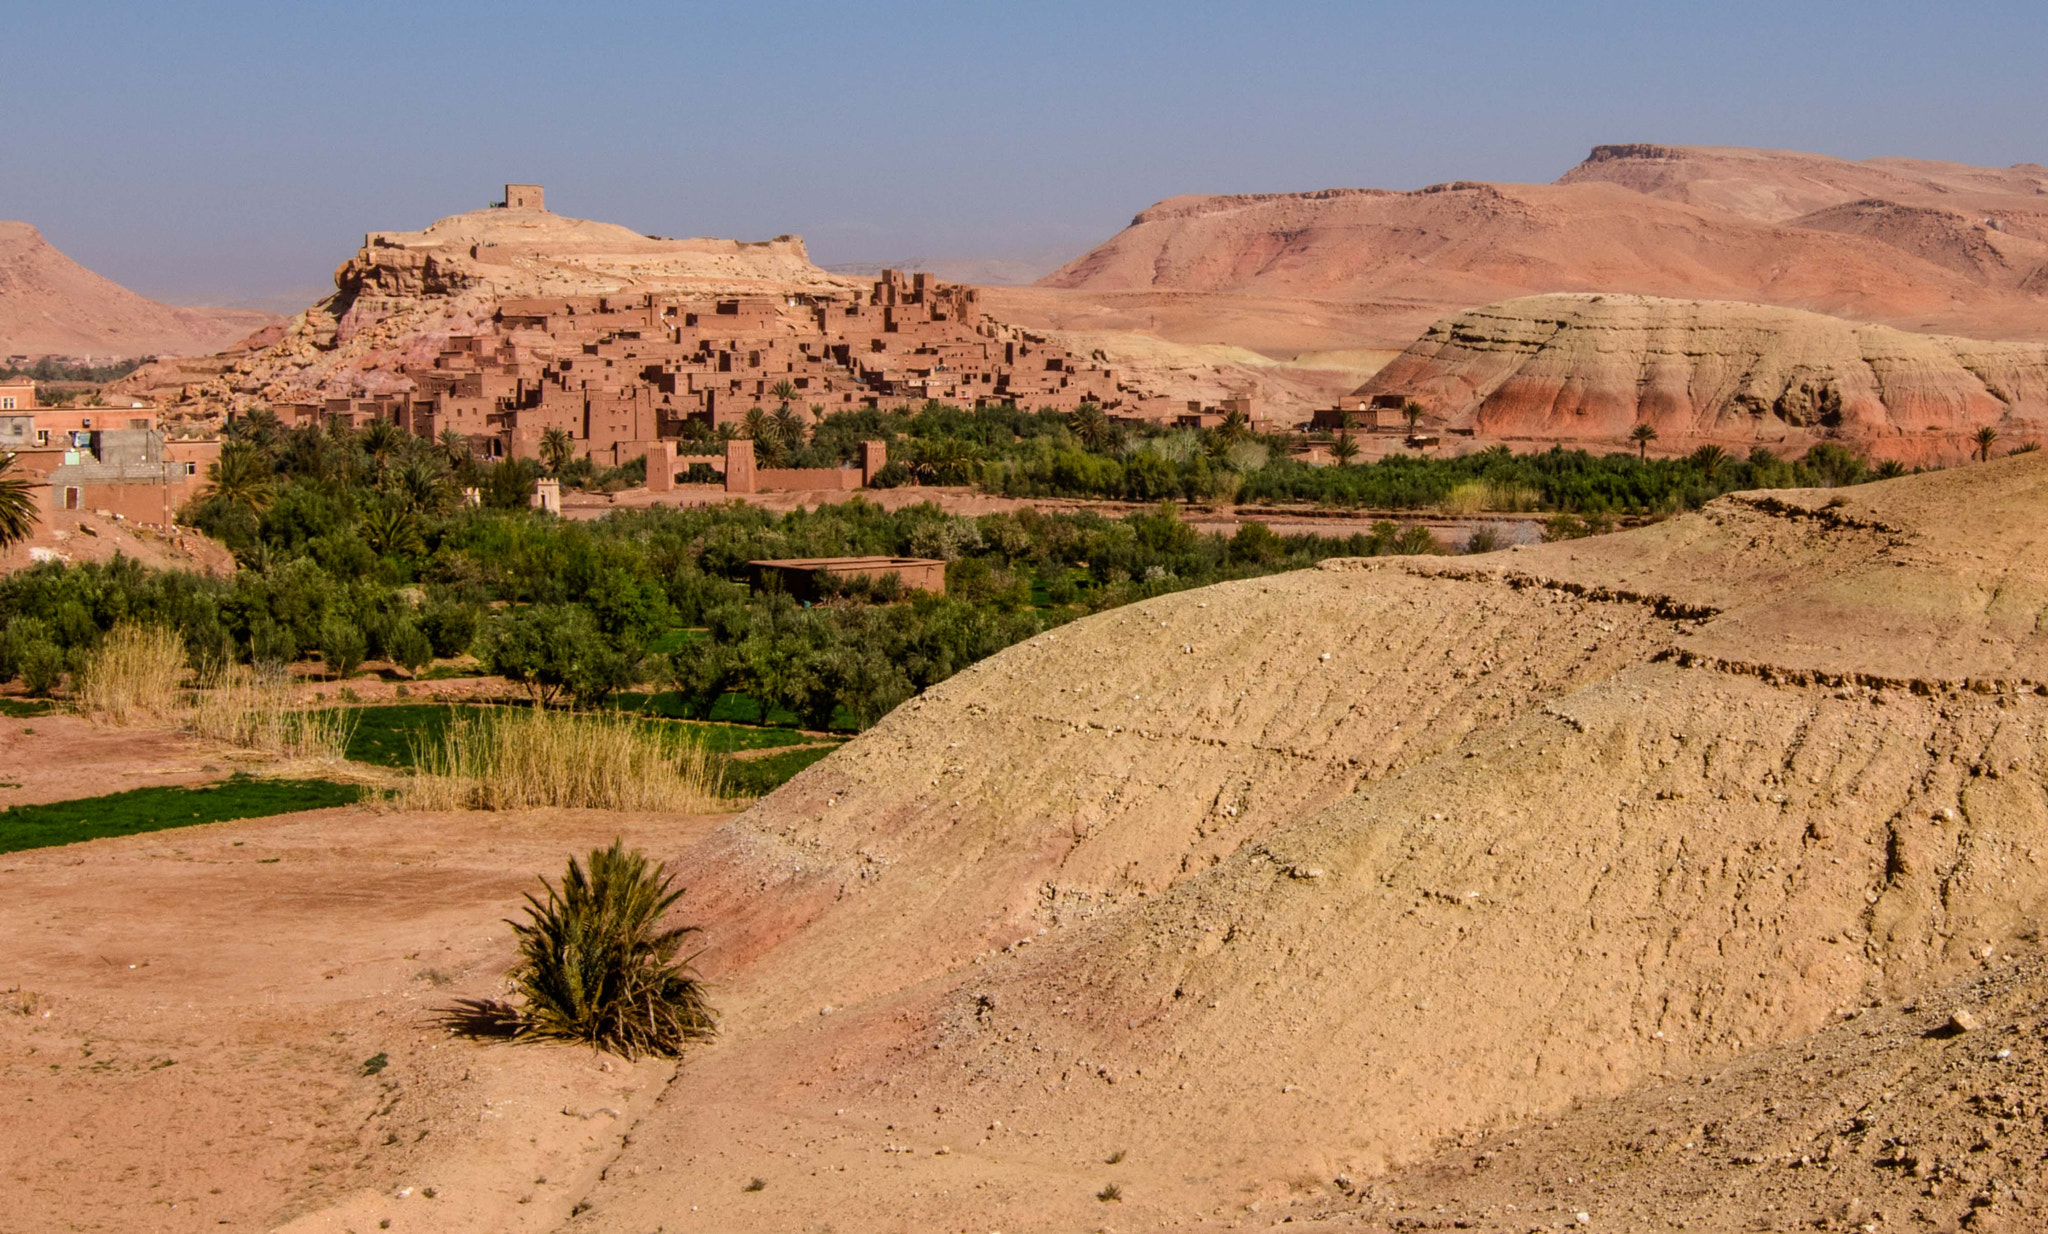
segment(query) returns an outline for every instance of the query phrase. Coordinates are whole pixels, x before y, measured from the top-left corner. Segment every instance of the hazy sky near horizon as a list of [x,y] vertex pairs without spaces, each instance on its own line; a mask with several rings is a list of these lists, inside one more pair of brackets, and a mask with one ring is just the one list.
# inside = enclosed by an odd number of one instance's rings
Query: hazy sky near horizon
[[544,182],[552,209],[661,234],[757,238],[799,232],[820,263],[1083,252],[1153,201],[1180,193],[1306,190],[1334,186],[1410,188],[1451,179],[1550,181],[1602,142],[1755,145],[1861,157],[1904,155],[1995,165],[2048,160],[2048,4],[2032,3],[1471,1],[1462,4],[1125,2],[1011,4],[778,0],[712,4],[367,2],[323,5],[71,2],[9,5],[0,19],[11,53],[0,105],[8,156],[0,181],[0,218],[27,220],[78,261],[143,293],[185,304],[311,298],[369,230],[412,229],[495,198],[505,180]]

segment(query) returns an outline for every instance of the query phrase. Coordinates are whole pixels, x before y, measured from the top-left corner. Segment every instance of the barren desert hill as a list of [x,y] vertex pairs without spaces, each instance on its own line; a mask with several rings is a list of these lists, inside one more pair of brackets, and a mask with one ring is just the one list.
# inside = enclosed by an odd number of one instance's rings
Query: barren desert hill
[[[1106,1217],[1097,1190],[1118,1182],[1117,1225],[1220,1223],[1402,1168],[1465,1136],[1542,1127],[1572,1107],[1768,1055],[1871,1004],[1953,996],[1992,957],[2029,952],[2047,901],[2048,643],[2037,630],[2048,603],[2048,461],[2034,455],[1848,490],[1733,496],[1642,531],[1455,561],[1361,561],[1151,600],[1050,631],[925,694],[681,858],[727,1027],[723,1041],[691,1062],[586,1199],[596,1229],[646,1228],[690,1203],[703,1229],[776,1219],[786,1226],[1070,1228]],[[1699,1214],[1694,1229],[1744,1229],[1749,1213]],[[1801,1202],[1846,1201],[1817,1173]],[[1893,1110],[1886,1134],[1912,1135],[1912,1110]],[[708,1164],[732,1185],[699,1186]]]
[[2048,169],[2034,162],[1996,168],[1943,161],[1894,157],[1855,160],[1788,150],[1628,143],[1596,146],[1587,158],[1560,177],[1557,184],[1615,183],[1647,195],[1772,222],[1787,222],[1853,201],[1875,199],[1911,207],[1931,207],[1984,217],[2048,215]]
[[2026,342],[1993,342],[1915,333],[1791,309],[1751,304],[1580,293],[1524,297],[1451,315],[1439,322],[1363,386],[1361,393],[1398,393],[1423,403],[1433,425],[1494,440],[1622,442],[1641,423],[1677,449],[1710,442],[1742,450],[1761,442],[1784,454],[1822,440],[1840,441],[1868,455],[1918,465],[1964,461],[1975,449],[1975,431],[1991,426],[2010,447],[2048,435],[2048,345]]
[[45,239],[37,228],[25,222],[0,221],[0,355],[132,356],[153,355],[197,355],[215,352],[277,319],[271,314],[252,310],[172,306],[143,297],[77,264]]
[[1322,317],[1347,320],[1357,343],[1400,346],[1442,313],[1527,294],[1584,291],[1753,301],[1920,329],[1994,338],[2042,338],[2048,266],[2048,174],[2028,165],[2001,170],[1895,160],[1864,163],[1784,152],[1624,145],[1604,147],[1552,186],[1457,181],[1410,192],[1365,189],[1170,198],[1140,213],[1124,231],[1029,288],[993,298],[1026,323],[1069,325],[1090,319],[1140,324],[1185,341],[1240,343],[1272,351],[1333,345],[1313,322],[1290,328],[1258,301],[1290,297],[1329,305]]

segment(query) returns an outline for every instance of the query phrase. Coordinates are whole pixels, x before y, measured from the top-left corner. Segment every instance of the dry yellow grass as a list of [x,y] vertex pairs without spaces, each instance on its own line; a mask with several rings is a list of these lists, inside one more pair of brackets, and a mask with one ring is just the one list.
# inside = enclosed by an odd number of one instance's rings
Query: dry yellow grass
[[727,809],[716,764],[701,744],[663,735],[630,717],[502,707],[455,719],[438,742],[416,749],[415,774],[398,793],[398,807],[412,810],[578,808],[696,813]]
[[179,707],[186,668],[186,649],[182,636],[168,628],[125,623],[116,626],[92,655],[80,677],[73,705],[80,713],[116,725],[169,717]]
[[282,759],[307,762],[338,763],[344,761],[356,718],[345,710],[310,710],[293,697],[287,680],[279,674],[263,673],[244,666],[227,666],[194,695],[191,709],[183,716],[185,728],[197,735]]
[[1440,512],[1451,515],[1469,515],[1485,512],[1528,512],[1538,508],[1541,496],[1536,490],[1519,484],[1481,479],[1458,484],[1439,505]]

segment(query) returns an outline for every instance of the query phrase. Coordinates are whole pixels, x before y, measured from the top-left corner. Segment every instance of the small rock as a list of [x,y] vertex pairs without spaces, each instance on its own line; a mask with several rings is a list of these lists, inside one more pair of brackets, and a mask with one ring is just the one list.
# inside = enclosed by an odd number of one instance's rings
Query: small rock
[[1574,1219],[1578,1225],[1588,1225],[1591,1221],[1591,1217],[1589,1213],[1584,1211],[1579,1211],[1574,1214]]
[[1946,1031],[1958,1035],[1976,1031],[1982,1027],[1981,1022],[1973,1013],[1966,1009],[1957,1009],[1949,1018],[1945,1025]]

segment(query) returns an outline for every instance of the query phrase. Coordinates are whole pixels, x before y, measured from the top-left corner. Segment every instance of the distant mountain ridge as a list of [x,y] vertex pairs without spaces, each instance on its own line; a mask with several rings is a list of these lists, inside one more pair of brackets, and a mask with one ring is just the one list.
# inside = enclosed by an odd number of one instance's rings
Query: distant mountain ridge
[[[1445,313],[1534,293],[1600,292],[1751,301],[1889,324],[1984,337],[2048,339],[2048,168],[2028,162],[2001,169],[1896,157],[1859,161],[1785,151],[1633,144],[1596,147],[1586,160],[1549,185],[1456,181],[1413,191],[1362,189],[1167,198],[1139,213],[1128,228],[1039,281],[1036,287],[1073,294],[1038,306],[1051,323],[1108,308],[1124,319],[1152,312],[1163,335],[1183,341],[1235,341],[1279,351],[1286,337],[1236,340],[1206,326],[1204,316],[1227,322],[1246,300],[1286,298],[1355,306],[1368,344],[1400,346]],[[1324,335],[1304,334],[1303,346],[1329,346]]]
[[260,310],[175,306],[148,299],[78,264],[48,242],[34,226],[24,222],[0,221],[0,355],[126,357],[149,355],[199,355],[217,351],[281,318]]

